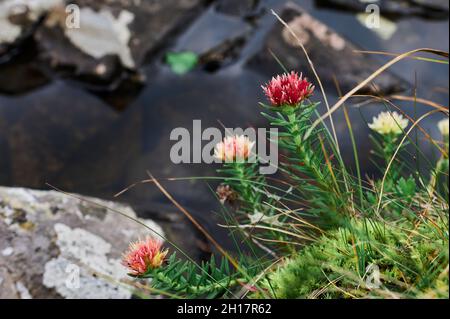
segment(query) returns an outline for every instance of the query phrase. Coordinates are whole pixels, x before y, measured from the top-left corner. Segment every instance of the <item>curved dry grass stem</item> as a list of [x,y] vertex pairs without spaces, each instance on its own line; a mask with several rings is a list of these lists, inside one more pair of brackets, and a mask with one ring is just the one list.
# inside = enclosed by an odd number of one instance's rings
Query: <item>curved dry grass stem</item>
[[137,218],[135,218],[119,210],[99,203],[92,199],[79,195],[67,192],[54,186],[49,183],[46,183],[47,186],[51,188],[55,191],[83,202],[91,204],[97,207],[103,208],[108,211],[112,212],[132,221],[147,229],[148,230],[173,246],[178,249],[174,243],[170,241],[164,236],[153,229]]
[[363,98],[368,97],[368,98],[380,100],[387,101],[390,99],[409,102],[418,103],[428,106],[432,107],[444,113],[449,114],[449,110],[448,106],[445,106],[435,102],[425,99],[412,96],[394,95],[387,96],[383,97],[374,95],[366,94],[356,94],[350,97],[353,98]]
[[[376,55],[393,56],[399,56],[399,54],[395,53],[380,51],[360,50],[356,50],[352,51],[355,53],[368,54]],[[437,63],[444,64],[448,64],[448,61],[444,60],[433,59],[429,58],[421,57],[408,57],[414,60]]]
[[222,247],[209,233],[204,227],[200,225],[190,213],[176,201],[158,181],[148,172],[147,173],[150,178],[162,193],[182,212],[195,226],[199,230],[217,249],[224,257],[228,259],[231,264],[238,270],[240,269],[238,262],[227,253]]
[[[394,108],[398,110],[400,112],[406,117],[407,117],[409,121],[414,122],[414,119],[413,119],[407,114],[400,109],[400,107],[396,106],[396,105],[386,98],[372,95],[355,95],[351,97],[369,97],[376,100],[382,101],[390,105]],[[438,144],[422,126],[418,125],[417,127],[424,135],[428,141],[436,147],[439,151],[439,152],[445,156],[449,156],[448,155],[445,149]],[[430,106],[436,109],[436,111],[442,112],[442,107],[444,106],[439,107],[439,104],[434,103],[430,101],[427,102],[429,103],[423,103]],[[413,97],[405,97],[409,102],[409,98],[413,99]],[[412,100],[412,102],[416,102],[414,101]],[[445,109],[447,112],[449,111]],[[423,100],[426,101],[428,100]]]
[[311,127],[306,134],[305,138],[309,137],[314,129],[327,118],[329,117],[344,104],[347,100],[381,74],[395,64],[415,54],[420,52],[424,52],[429,53],[448,58],[449,56],[448,52],[433,49],[425,48],[421,48],[404,53],[396,57],[384,65],[374,72],[367,78],[350,91],[344,96],[325,114],[315,121]]
[[[297,35],[287,23],[273,10],[271,10],[272,14],[276,17],[296,40],[301,48],[306,57],[311,69],[315,76],[319,86],[327,108],[328,112],[330,111],[330,107],[326,93],[323,85],[321,80],[307,51],[302,42]],[[340,150],[339,143],[336,132],[333,119],[330,115],[331,126],[336,145],[336,148],[340,155]]]
[[219,224],[218,226],[219,226],[226,229],[250,229],[248,228],[254,229],[258,229],[267,230],[275,232],[277,232],[288,235],[301,240],[306,240],[312,242],[316,241],[315,240],[315,239],[305,235],[301,235],[282,229],[273,227],[257,225],[241,225],[231,226],[223,225]]
[[449,114],[449,110],[448,106],[445,106],[426,99],[400,95],[392,95],[391,98],[396,100],[412,102],[419,103],[435,108],[442,112],[446,113],[447,115]]
[[[89,203],[95,206],[103,208],[109,211],[124,217],[142,226],[162,239],[168,243],[172,246],[184,256],[188,260],[193,263],[193,265],[201,271],[207,276],[212,279],[216,280],[207,272],[196,262],[175,243],[153,229],[140,220],[129,215],[119,210],[99,203],[94,200],[84,197],[80,195],[73,194],[62,190],[48,183],[46,183],[47,186],[60,193],[79,200],[83,202]],[[228,288],[224,286],[223,288],[229,292]]]
[[429,116],[438,112],[437,110],[434,110],[427,113],[422,116],[416,121],[415,121],[411,127],[406,133],[399,144],[387,167],[384,175],[382,180],[380,192],[379,196],[376,210],[376,214],[379,215],[380,210],[383,196],[385,182],[388,174],[401,148],[411,132],[421,121]]

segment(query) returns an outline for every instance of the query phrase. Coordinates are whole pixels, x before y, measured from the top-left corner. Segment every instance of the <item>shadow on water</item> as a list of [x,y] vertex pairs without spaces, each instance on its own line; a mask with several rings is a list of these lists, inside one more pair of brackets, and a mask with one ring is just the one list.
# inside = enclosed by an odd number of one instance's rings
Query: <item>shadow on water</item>
[[[169,50],[187,49],[202,52],[215,45],[216,36],[233,39],[252,34],[239,54],[213,73],[198,69],[184,76],[175,75],[158,59],[144,69],[148,81],[138,97],[121,113],[108,106],[105,101],[68,82],[57,80],[28,93],[14,96],[0,95],[0,184],[45,189],[46,181],[67,191],[110,199],[116,193],[132,183],[147,178],[146,169],[159,178],[173,177],[214,176],[216,167],[212,165],[176,165],[171,163],[169,155],[173,142],[169,141],[170,132],[177,127],[192,129],[192,120],[201,119],[203,127],[221,127],[220,122],[229,127],[264,126],[257,103],[264,99],[259,85],[267,81],[267,75],[245,67],[245,60],[260,49],[265,32],[276,22],[269,13],[260,19],[258,31],[251,31],[248,23],[231,16],[221,16],[207,11]],[[398,32],[389,40],[382,40],[358,22],[352,13],[315,8],[311,1],[296,1],[312,14],[361,47],[373,50],[401,52],[420,47],[431,47],[448,51],[448,22],[410,18],[397,21]],[[393,67],[394,72],[410,83],[417,81],[417,91],[419,96],[448,106],[448,66],[408,60]],[[164,182],[168,190],[202,222],[213,230],[218,219],[210,212],[219,208],[207,184],[202,181]],[[163,195],[152,185],[140,185],[119,199],[144,207],[169,204]],[[368,162],[367,128],[359,110],[350,107],[351,116],[361,150],[361,159],[367,172],[371,173],[373,169]],[[343,115],[339,112],[335,118],[338,130],[343,136],[341,147],[350,155],[350,143]],[[369,120],[384,107],[379,105],[363,107],[364,119]],[[436,135],[437,116],[422,125]],[[268,1],[275,8],[281,7],[281,1]],[[414,116],[414,109],[408,105],[407,112]],[[377,57],[381,65],[387,58]],[[330,100],[335,101],[336,97],[331,93]],[[7,73],[1,72],[0,77],[5,77]],[[196,43],[190,39],[202,39]],[[217,183],[211,183],[214,190]],[[412,94],[412,89],[404,94]]]

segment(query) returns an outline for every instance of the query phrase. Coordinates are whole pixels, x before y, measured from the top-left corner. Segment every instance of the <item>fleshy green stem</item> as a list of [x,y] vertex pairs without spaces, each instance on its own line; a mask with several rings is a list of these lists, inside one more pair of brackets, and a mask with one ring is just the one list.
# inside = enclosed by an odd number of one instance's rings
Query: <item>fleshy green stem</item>
[[171,287],[172,290],[176,292],[180,292],[184,291],[190,295],[200,296],[212,293],[213,292],[218,292],[222,290],[226,290],[233,286],[239,284],[238,280],[234,279],[228,279],[215,282],[210,284],[204,285],[194,286],[190,285],[186,286],[181,284],[179,284],[179,280],[174,280],[168,276],[161,272],[155,272],[151,277],[162,283],[167,287]]
[[321,186],[324,186],[322,182],[323,177],[320,171],[314,163],[312,159],[309,151],[305,149],[304,144],[303,138],[302,138],[297,116],[295,112],[288,115],[288,119],[289,127],[288,129],[292,137],[294,143],[297,149],[297,153],[302,161],[304,166],[311,170],[317,182],[319,182]]

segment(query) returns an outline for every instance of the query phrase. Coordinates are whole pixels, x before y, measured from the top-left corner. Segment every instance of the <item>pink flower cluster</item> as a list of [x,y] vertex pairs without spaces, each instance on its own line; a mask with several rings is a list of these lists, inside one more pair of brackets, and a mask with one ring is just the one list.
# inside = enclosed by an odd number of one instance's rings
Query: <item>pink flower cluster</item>
[[308,98],[313,94],[315,88],[301,73],[300,75],[296,72],[293,71],[289,74],[285,74],[274,77],[272,79],[269,83],[262,87],[271,104],[276,107],[287,106],[296,106],[303,101]]
[[168,252],[167,250],[163,251],[161,250],[162,246],[162,242],[158,240],[148,236],[145,240],[140,241],[130,244],[129,250],[124,254],[122,264],[129,268],[131,274],[135,276],[140,276],[146,274],[149,270],[153,269],[158,268],[162,265],[165,259]]
[[247,160],[251,153],[252,148],[254,147],[255,143],[250,141],[249,137],[243,136],[230,136],[225,138],[224,141],[216,145],[215,152],[215,157],[220,160],[224,162],[231,162]]

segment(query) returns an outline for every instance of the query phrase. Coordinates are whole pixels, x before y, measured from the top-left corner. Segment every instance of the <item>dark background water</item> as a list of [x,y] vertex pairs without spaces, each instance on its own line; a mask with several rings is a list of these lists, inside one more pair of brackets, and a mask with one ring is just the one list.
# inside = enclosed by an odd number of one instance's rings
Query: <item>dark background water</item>
[[[144,68],[148,81],[142,92],[120,113],[101,100],[75,84],[57,79],[28,93],[16,96],[0,95],[0,185],[47,189],[46,182],[68,191],[109,199],[116,193],[132,183],[147,178],[146,169],[159,178],[203,176],[214,176],[215,166],[201,165],[173,165],[168,155],[173,142],[168,141],[171,130],[176,127],[191,128],[193,119],[201,119],[204,127],[221,127],[220,122],[229,127],[265,126],[257,102],[264,100],[260,85],[267,81],[267,76],[245,66],[246,59],[261,49],[264,33],[277,22],[272,15],[266,14],[259,23],[260,27],[246,44],[238,60],[214,73],[196,70],[184,76],[175,75],[157,58]],[[354,43],[365,49],[393,52],[403,52],[421,47],[427,47],[449,51],[448,19],[436,21],[413,17],[396,20],[398,30],[390,40],[382,40],[356,20],[354,13],[315,8],[313,1],[299,1],[314,17],[322,21]],[[418,96],[448,106],[448,66],[409,60],[392,67],[393,72],[410,83],[411,87],[404,95],[412,95],[415,82]],[[164,182],[164,186],[202,222],[212,228],[217,219],[210,212],[218,207],[207,183],[202,181]],[[199,25],[195,24],[166,50],[193,49],[221,38],[222,26],[216,22],[220,14],[206,10]],[[141,185],[123,195],[119,199],[148,209],[169,203],[153,185]],[[351,108],[350,112],[358,143],[362,150],[361,158],[370,170],[367,159],[367,128],[359,110]],[[424,122],[423,127],[437,137],[436,122],[442,117],[437,115]],[[367,121],[384,107],[372,105],[361,109]],[[335,118],[339,133],[346,131],[342,114],[338,113]],[[346,154],[350,154],[348,135],[343,134],[342,146]],[[267,1],[270,8],[279,9],[284,1]],[[410,103],[404,103],[405,110],[413,116],[414,110]],[[336,102],[336,93],[329,92],[331,103]],[[236,17],[235,27],[238,31],[242,24]],[[380,64],[389,58],[376,57]]]

